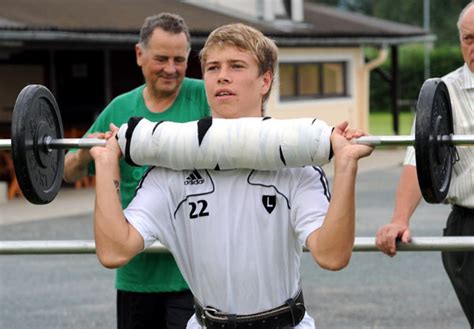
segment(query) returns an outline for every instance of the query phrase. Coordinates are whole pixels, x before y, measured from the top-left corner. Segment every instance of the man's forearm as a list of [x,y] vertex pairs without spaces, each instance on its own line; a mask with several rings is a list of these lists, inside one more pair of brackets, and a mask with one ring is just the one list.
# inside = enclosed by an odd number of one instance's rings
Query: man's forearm
[[409,220],[416,208],[420,202],[422,197],[418,182],[416,168],[415,166],[405,165],[402,172],[396,194],[394,214],[393,213],[392,223],[405,225],[408,226]]
[[127,245],[130,227],[123,214],[120,196],[120,173],[118,163],[112,162],[105,159],[96,160],[96,201],[94,219],[94,230],[97,254],[102,264],[107,267],[117,267],[127,263],[132,256]]
[[71,183],[84,177],[88,174],[88,165],[90,160],[87,161],[80,157],[80,152],[82,152],[85,150],[79,150],[76,152],[71,152],[67,153],[65,157],[64,172],[63,177],[65,181]]

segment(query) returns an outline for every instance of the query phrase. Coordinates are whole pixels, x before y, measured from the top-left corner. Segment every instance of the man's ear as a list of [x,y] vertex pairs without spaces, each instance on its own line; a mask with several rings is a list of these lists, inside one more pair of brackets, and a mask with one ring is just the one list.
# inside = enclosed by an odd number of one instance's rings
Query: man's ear
[[270,92],[270,87],[271,89],[273,79],[273,75],[270,71],[266,71],[262,76],[262,83],[261,94],[262,96],[265,95]]
[[143,51],[140,44],[137,43],[135,46],[136,60],[138,66],[141,67],[143,62],[143,58],[142,60],[143,55]]

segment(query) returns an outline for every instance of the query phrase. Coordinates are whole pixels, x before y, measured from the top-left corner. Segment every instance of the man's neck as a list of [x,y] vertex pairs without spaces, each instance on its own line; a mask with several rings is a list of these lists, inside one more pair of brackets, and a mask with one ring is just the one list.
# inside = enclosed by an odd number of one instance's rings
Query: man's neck
[[147,86],[144,88],[143,95],[145,104],[150,111],[154,113],[160,113],[164,112],[173,104],[177,97],[180,89],[172,93],[161,92],[159,91],[155,91]]

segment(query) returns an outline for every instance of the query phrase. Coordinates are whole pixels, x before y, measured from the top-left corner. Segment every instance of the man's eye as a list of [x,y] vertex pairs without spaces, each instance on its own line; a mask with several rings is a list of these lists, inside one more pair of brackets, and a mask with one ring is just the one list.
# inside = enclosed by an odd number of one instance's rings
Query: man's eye
[[208,66],[206,69],[206,71],[212,71],[217,69],[217,66]]

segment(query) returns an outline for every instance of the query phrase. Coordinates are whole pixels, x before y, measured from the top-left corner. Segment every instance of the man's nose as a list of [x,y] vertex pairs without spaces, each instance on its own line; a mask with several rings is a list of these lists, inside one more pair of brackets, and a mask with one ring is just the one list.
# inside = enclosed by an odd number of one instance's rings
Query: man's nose
[[174,60],[168,60],[164,68],[165,72],[169,73],[173,73],[176,72],[176,66],[177,66]]
[[224,68],[223,68],[219,71],[218,82],[219,83],[223,84],[230,83],[231,81],[229,73],[228,75],[228,70]]

